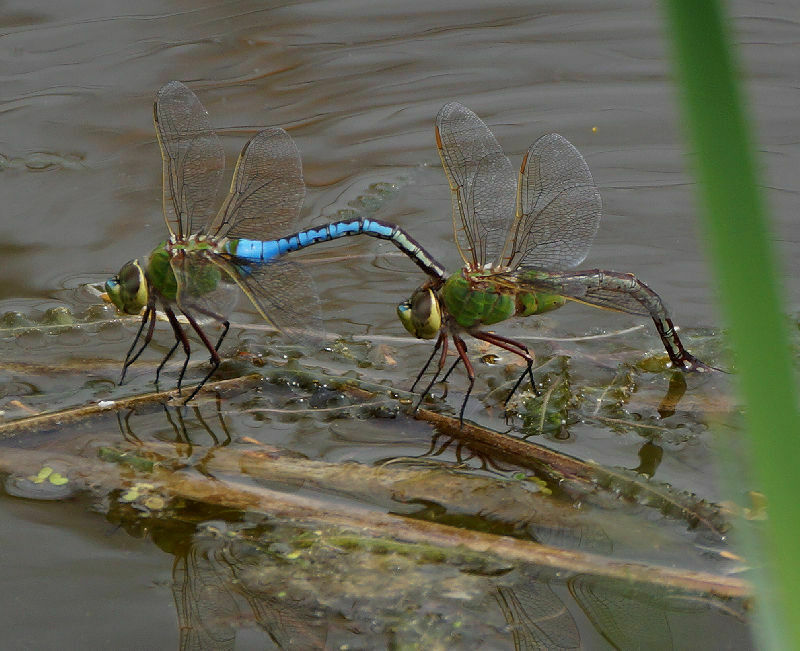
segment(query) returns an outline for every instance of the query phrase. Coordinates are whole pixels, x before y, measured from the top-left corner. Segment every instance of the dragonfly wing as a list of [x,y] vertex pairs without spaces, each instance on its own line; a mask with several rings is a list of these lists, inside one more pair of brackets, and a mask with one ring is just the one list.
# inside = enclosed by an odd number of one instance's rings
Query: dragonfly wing
[[211,216],[219,189],[225,164],[224,148],[210,124],[207,112],[193,92],[179,81],[170,81],[159,90],[154,107],[154,121],[162,156],[163,196],[163,210],[166,222],[171,234],[182,240],[204,225]]
[[436,120],[436,142],[452,193],[453,221],[456,242],[465,264],[480,269],[488,262],[495,262],[499,259],[509,226],[513,219],[513,199],[516,187],[513,169],[494,136],[481,119],[461,104],[452,101],[441,109]]
[[319,301],[311,278],[308,273],[297,264],[280,259],[264,264],[239,265],[215,256],[214,263],[239,286],[263,318],[294,340],[311,347],[319,347],[324,339],[324,334]]
[[270,128],[257,133],[244,147],[237,162],[229,194],[208,231],[209,235],[262,240],[273,239],[287,234],[292,231],[304,199],[305,192],[300,155],[293,140],[282,128]]
[[503,273],[494,276],[503,286],[513,288],[518,292],[544,293],[563,296],[573,300],[609,310],[644,316],[652,316],[654,292],[630,274],[605,273],[594,270],[587,272],[550,272],[523,268],[514,272]]
[[510,231],[505,253],[506,263],[510,269],[522,264],[548,269],[567,269],[575,266],[586,258],[598,228],[602,210],[601,198],[584,158],[570,142],[558,134],[548,134],[538,139],[528,150],[523,160],[519,176],[515,225]]
[[616,291],[601,289],[588,290],[581,296],[573,296],[569,294],[562,294],[569,298],[584,303],[613,311],[617,311],[640,316],[651,316],[650,311],[641,303],[633,297]]
[[220,322],[226,320],[234,308],[238,299],[237,286],[229,275],[224,273],[213,261],[214,255],[206,251],[190,251],[171,257],[170,264],[177,282],[176,303],[183,313],[190,313],[197,318],[210,318]]

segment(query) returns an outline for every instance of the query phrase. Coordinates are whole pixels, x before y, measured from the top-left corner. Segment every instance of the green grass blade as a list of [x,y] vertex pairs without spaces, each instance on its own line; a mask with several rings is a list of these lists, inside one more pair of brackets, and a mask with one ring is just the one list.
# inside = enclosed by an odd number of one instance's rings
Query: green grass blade
[[787,329],[780,302],[781,292],[758,183],[727,25],[720,3],[715,0],[666,0],[667,15],[683,102],[683,113],[696,155],[693,159],[712,264],[716,273],[721,305],[739,370],[736,379],[744,403],[753,470],[770,506],[764,553],[767,564],[765,587],[772,593],[760,595],[760,606],[772,624],[761,632],[763,642],[783,648],[800,648],[800,564],[797,559],[800,536],[800,474],[800,418],[798,414],[798,395]]

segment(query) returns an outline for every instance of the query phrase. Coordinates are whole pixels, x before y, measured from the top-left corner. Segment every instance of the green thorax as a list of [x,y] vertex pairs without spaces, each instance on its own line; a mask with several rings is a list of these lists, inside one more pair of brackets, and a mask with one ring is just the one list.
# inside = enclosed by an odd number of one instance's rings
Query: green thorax
[[515,314],[515,302],[513,296],[508,293],[501,293],[500,288],[493,288],[489,282],[481,282],[481,273],[469,273],[468,279],[462,269],[461,273],[451,275],[440,290],[440,299],[447,311],[461,327],[468,329],[482,325],[489,325],[500,322],[509,318]]
[[[192,240],[182,243],[174,243],[162,242],[151,252],[148,258],[145,272],[148,280],[154,289],[164,298],[170,301],[175,301],[177,292],[177,281],[170,262],[173,255],[180,255],[182,250],[190,254],[200,250],[213,250],[213,246],[207,242],[197,242]],[[200,295],[215,290],[221,278],[221,271],[217,266],[204,261],[198,256],[192,256],[191,268],[187,267],[187,273],[192,276],[186,280],[190,283],[189,291],[193,294]]]
[[462,328],[470,328],[498,323],[513,316],[527,316],[552,310],[562,306],[567,301],[564,297],[556,295],[525,292],[495,285],[489,275],[478,272],[467,272],[463,271],[449,277],[440,291],[440,299],[448,312]]
[[167,242],[161,242],[150,254],[148,258],[145,270],[146,276],[149,282],[158,293],[167,300],[174,301],[176,297],[177,289],[176,279],[170,264],[170,254],[167,249]]

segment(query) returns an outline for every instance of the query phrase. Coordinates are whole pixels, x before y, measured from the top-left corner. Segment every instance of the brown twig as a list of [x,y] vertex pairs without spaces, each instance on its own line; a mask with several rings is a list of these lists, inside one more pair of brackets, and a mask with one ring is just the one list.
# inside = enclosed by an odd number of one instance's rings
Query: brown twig
[[647,584],[727,598],[749,597],[752,593],[751,585],[739,579],[700,572],[613,560],[593,554],[564,550],[541,544],[384,513],[371,509],[241,484],[233,481],[207,478],[193,473],[182,473],[154,467],[152,472],[139,472],[130,466],[74,456],[27,450],[5,449],[0,457],[0,471],[36,474],[41,465],[59,463],[61,474],[89,489],[100,486],[131,486],[142,480],[166,498],[179,498],[244,511],[263,513],[271,517],[312,524],[332,525],[355,530],[360,534],[494,555],[503,559],[549,567],[573,573],[586,573],[613,579]]

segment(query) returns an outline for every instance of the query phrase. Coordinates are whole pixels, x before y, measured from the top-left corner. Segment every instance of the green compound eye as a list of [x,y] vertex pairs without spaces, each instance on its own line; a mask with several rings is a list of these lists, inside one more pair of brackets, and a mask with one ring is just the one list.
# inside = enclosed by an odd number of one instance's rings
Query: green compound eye
[[121,311],[128,314],[138,314],[148,302],[148,287],[144,272],[138,260],[133,260],[123,265],[118,274],[106,281],[105,288],[112,303]]
[[397,310],[398,317],[407,331],[414,336],[421,339],[431,339],[437,336],[442,324],[441,310],[438,299],[433,291],[429,289],[418,289],[412,295],[410,299],[398,305]]

